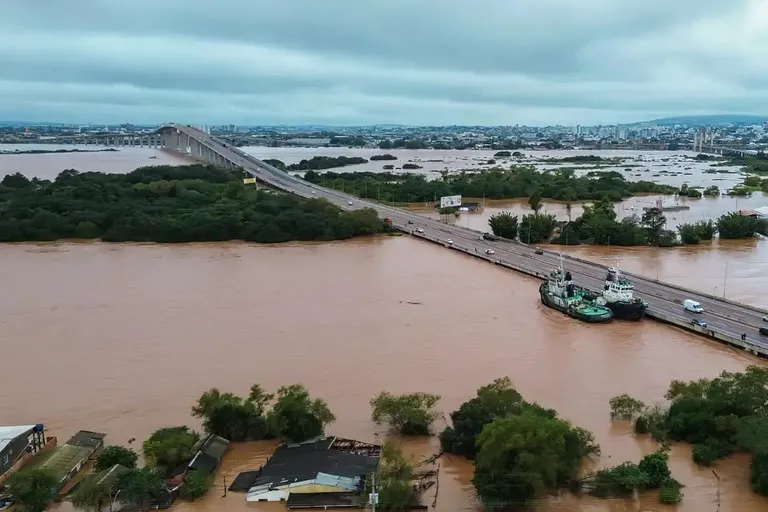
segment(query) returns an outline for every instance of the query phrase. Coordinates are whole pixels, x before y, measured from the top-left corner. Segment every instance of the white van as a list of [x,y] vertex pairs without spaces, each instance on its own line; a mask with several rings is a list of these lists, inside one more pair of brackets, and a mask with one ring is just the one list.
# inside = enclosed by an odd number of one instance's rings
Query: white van
[[686,299],[683,303],[684,309],[691,312],[698,313],[703,313],[704,311],[699,302],[690,299]]

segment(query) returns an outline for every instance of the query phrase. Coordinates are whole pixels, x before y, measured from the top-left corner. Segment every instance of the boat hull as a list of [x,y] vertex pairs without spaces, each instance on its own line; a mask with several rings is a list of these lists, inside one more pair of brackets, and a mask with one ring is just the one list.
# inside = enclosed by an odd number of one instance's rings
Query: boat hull
[[645,315],[646,307],[641,301],[633,302],[630,303],[626,302],[607,302],[605,306],[613,312],[614,318],[624,320],[639,320]]
[[540,297],[542,304],[546,306],[561,312],[573,318],[589,323],[604,323],[609,322],[614,318],[610,310],[605,314],[600,314],[592,315],[583,313],[577,309],[564,306],[555,302],[553,298],[548,292],[546,283],[542,283],[540,287]]

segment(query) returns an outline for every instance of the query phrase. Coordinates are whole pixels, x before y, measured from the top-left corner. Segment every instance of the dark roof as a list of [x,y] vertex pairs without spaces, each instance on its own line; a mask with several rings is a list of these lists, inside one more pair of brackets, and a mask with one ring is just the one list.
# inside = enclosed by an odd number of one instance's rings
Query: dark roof
[[204,474],[208,474],[212,473],[216,466],[218,465],[219,459],[201,452],[198,453],[189,464],[189,469],[192,470],[198,471]]
[[291,493],[288,498],[286,505],[288,509],[307,509],[346,508],[354,508],[361,509],[359,494],[342,492],[343,493]]
[[[356,445],[358,452],[351,453],[345,449],[333,448],[337,438],[330,437],[299,444],[279,446],[263,467],[259,475],[252,485],[256,486],[268,484],[272,486],[282,485],[293,482],[315,479],[319,473],[350,478],[361,477],[375,471],[378,464],[380,447],[358,443]],[[369,452],[377,455],[364,455],[359,453],[359,446],[375,448]]]
[[204,454],[220,461],[229,446],[229,441],[221,437],[214,435],[210,435],[204,439],[201,445],[198,449],[200,451]]
[[81,430],[68,440],[65,444],[92,448],[97,448],[103,445],[103,441],[107,434]]
[[232,483],[228,489],[229,491],[236,492],[247,492],[253,485],[253,483],[259,475],[259,471],[247,471],[239,474]]

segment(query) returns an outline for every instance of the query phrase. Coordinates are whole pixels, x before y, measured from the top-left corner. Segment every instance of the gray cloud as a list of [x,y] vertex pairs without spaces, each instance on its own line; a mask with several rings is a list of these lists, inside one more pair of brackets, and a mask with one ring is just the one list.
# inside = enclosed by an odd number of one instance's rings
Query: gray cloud
[[226,123],[291,123],[522,124],[622,122],[669,114],[706,113],[768,113],[768,73],[763,56],[768,44],[768,0],[647,0],[643,3],[612,0],[370,0],[362,3],[343,0],[274,0],[162,1],[70,0],[63,2],[5,1],[0,31],[0,119],[49,120],[104,123],[108,121]]

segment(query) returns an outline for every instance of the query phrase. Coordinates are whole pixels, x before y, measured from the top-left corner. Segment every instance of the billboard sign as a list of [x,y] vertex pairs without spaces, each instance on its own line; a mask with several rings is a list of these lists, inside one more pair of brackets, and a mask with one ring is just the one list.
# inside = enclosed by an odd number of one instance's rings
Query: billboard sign
[[442,196],[440,199],[440,208],[445,208],[460,207],[462,203],[462,195],[455,195],[453,196]]

